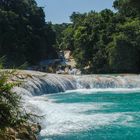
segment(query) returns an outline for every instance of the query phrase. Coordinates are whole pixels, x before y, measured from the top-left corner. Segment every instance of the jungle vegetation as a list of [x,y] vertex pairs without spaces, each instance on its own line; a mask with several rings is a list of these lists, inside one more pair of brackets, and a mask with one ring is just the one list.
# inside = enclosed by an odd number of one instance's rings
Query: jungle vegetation
[[[56,51],[62,49],[60,50],[70,49],[74,58],[77,63],[77,67],[84,73],[140,73],[140,0],[115,0],[113,5],[116,10],[115,12],[108,9],[105,9],[100,12],[91,11],[83,14],[75,12],[70,17],[71,21],[70,25],[66,23],[54,25],[45,22],[45,15],[42,7],[38,7],[34,0],[1,0],[0,3],[0,57],[5,56],[6,60],[5,67],[11,67],[20,65],[26,62],[32,65],[37,64],[40,60],[48,58],[56,58],[57,56]],[[12,90],[18,83],[10,83],[9,79],[14,72],[0,70],[0,135],[4,127],[11,127],[20,122],[27,119],[22,114],[20,110],[20,97],[14,92]],[[2,65],[0,63],[0,69],[2,69]]]
[[140,71],[140,6],[140,2],[137,0],[114,0],[113,6],[115,10],[105,9],[99,12],[91,11],[87,13],[83,13],[73,12],[70,17],[71,23],[55,24],[45,22],[45,15],[42,7],[38,7],[37,3],[33,0],[1,0],[0,3],[0,57],[5,56],[6,60],[6,67],[18,66],[26,62],[30,65],[36,65],[40,61],[44,59],[53,58],[57,58],[57,51],[62,50],[70,49],[74,58],[77,63],[77,67],[84,73],[139,73]]
[[25,63],[26,62],[32,65],[36,64],[39,61],[45,58],[54,58],[56,55],[55,48],[54,50],[53,45],[55,42],[55,32],[52,30],[51,23],[46,23],[45,20],[45,15],[43,9],[43,7],[38,7],[36,2],[34,1],[36,0],[0,0],[0,57],[5,56],[5,57],[7,61],[6,66],[9,67],[18,66]]
[[[105,9],[100,12],[91,11],[87,13],[83,13],[83,14],[76,12],[73,13],[70,18],[71,20],[71,24],[67,25],[64,30],[64,24],[59,25],[62,29],[61,34],[57,35],[57,48],[64,49],[70,49],[77,63],[77,67],[84,73],[89,73],[87,74],[94,73],[140,73],[140,6],[140,2],[137,0],[114,0],[113,6],[116,11],[112,11],[109,9]],[[58,29],[58,25],[56,25],[56,32]]]

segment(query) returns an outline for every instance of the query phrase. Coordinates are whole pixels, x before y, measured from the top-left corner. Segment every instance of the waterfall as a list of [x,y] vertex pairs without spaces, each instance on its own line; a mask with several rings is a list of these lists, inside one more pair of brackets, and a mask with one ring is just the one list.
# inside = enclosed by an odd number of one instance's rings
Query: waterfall
[[[25,79],[21,87],[16,87],[16,91],[20,92],[23,96],[23,94],[30,96],[38,96],[38,95],[54,93],[63,92],[68,90],[83,89],[98,89],[117,88],[140,88],[140,75],[86,75],[80,76],[66,75],[48,74],[47,74],[35,72],[32,73],[34,74]],[[32,72],[28,72],[26,73],[31,74]]]
[[[63,92],[67,90],[70,90],[77,89],[76,84],[76,80],[75,78],[71,76],[51,74],[47,74],[35,72],[33,72],[33,75],[29,76],[28,78],[24,79],[21,86],[20,87],[16,87],[15,90],[16,91],[22,95],[34,96],[38,96],[43,94],[47,94],[54,93]],[[31,74],[31,72],[30,72],[29,71],[26,73]]]
[[108,88],[139,88],[140,86],[140,75],[83,75],[85,76],[81,76],[77,77],[77,81],[79,86],[76,88],[85,88],[89,89],[98,88],[105,88],[103,89]]
[[[41,125],[42,129],[41,134],[40,132],[41,138],[39,139],[50,138],[58,135],[67,134],[73,134],[73,132],[82,133],[83,130],[88,130],[101,127],[110,125],[115,124],[116,127],[118,122],[122,125],[122,123],[127,123],[128,120],[132,121],[133,113],[136,112],[129,113],[127,109],[130,107],[129,110],[133,109],[129,105],[130,101],[130,97],[128,93],[132,93],[135,95],[131,98],[139,97],[136,92],[140,93],[140,75],[78,75],[80,76],[67,75],[47,74],[39,72],[28,71],[24,71],[23,74],[28,76],[20,76],[23,81],[21,86],[14,89],[18,94],[22,95],[22,106],[26,111],[27,113],[31,113],[36,114],[40,116],[44,116],[43,118],[32,121],[37,122]],[[134,100],[132,105],[137,107],[139,104],[139,100]],[[122,112],[120,105],[127,111]],[[124,103],[127,97],[128,103]],[[110,111],[115,109],[116,113]],[[123,93],[127,96],[124,99]],[[51,93],[59,93],[61,94],[49,94]],[[64,92],[63,95],[59,92]],[[120,110],[119,113],[116,110]],[[109,113],[106,112],[107,109]],[[121,100],[123,104],[121,104]],[[111,93],[117,93],[115,94]]]

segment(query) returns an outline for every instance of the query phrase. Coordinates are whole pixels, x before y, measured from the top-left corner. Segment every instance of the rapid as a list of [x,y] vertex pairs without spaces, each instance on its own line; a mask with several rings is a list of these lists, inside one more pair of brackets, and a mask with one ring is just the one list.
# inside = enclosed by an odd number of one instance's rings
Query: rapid
[[41,124],[42,130],[40,134],[40,140],[101,140],[123,140],[130,139],[139,140],[140,136],[140,75],[88,75],[78,76],[62,75],[50,74],[38,73],[33,75],[26,79],[23,85],[15,88],[15,91],[22,95],[23,105],[27,112],[31,112],[44,117],[40,119],[36,120]]

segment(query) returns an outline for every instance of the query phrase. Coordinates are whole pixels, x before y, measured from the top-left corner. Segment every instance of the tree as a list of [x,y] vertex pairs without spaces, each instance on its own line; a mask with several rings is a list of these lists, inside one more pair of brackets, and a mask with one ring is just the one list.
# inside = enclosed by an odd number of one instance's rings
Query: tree
[[100,12],[93,11],[86,13],[82,14],[77,12],[73,12],[73,13],[70,17],[72,23],[66,27],[61,30],[61,35],[57,35],[59,42],[59,48],[64,49],[70,49],[74,58],[77,63],[77,67],[84,73],[120,73],[133,72],[138,73],[140,70],[140,55],[139,57],[140,49],[140,24],[138,4],[140,2],[136,0],[115,0],[113,6],[118,11],[114,12],[108,9],[105,9]]
[[120,12],[119,13],[127,17],[133,17],[131,16],[136,17],[138,14],[138,12],[136,8],[137,7],[136,4],[137,3],[138,5],[137,0],[132,1],[134,0],[115,0],[113,5],[115,9],[116,9]]
[[[0,1],[0,56],[6,56],[7,60],[7,66],[14,65],[20,65],[24,63],[24,62],[28,62],[30,64],[35,64],[42,59],[46,58],[46,56],[49,57],[55,56],[53,55],[56,54],[55,49],[54,51],[53,46],[55,42],[55,34],[50,25],[45,23],[45,16],[42,8],[37,6],[36,2],[33,0],[4,0]],[[47,53],[50,51],[51,49],[51,53]]]
[[140,64],[139,66],[140,59],[139,55],[140,51],[139,39],[140,31],[140,21],[137,19],[136,19],[133,21],[130,20],[126,22],[122,25],[119,25],[118,28],[121,31],[118,33],[113,35],[114,41],[110,43],[109,48],[109,59],[110,67],[114,70],[112,71],[119,72],[134,72],[138,73],[140,69]]

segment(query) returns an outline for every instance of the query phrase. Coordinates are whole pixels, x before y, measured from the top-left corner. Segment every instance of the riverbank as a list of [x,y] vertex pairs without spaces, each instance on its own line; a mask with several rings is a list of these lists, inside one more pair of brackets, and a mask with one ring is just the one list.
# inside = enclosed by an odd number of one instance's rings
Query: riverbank
[[23,83],[24,85],[24,80],[27,79],[28,81],[28,75],[26,75],[25,73],[24,78],[21,79],[21,72],[12,70],[1,70],[0,73],[0,116],[0,140],[37,140],[37,137],[39,133],[41,130],[41,126],[37,123],[30,120],[34,114],[32,113],[31,115],[27,113],[26,114],[26,109],[24,108],[22,103],[23,99],[22,100],[23,95],[21,95],[15,90],[14,92],[14,88],[22,86]]
[[0,132],[0,140],[37,140],[38,135],[41,130],[40,129],[41,126],[38,124],[36,124],[25,123],[12,127],[7,127]]

